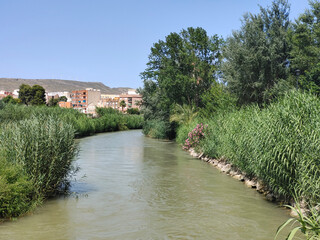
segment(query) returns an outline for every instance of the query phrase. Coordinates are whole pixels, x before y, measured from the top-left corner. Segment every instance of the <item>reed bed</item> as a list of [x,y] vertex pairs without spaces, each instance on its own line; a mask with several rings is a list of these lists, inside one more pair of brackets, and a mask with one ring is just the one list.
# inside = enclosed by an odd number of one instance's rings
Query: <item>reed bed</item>
[[54,196],[68,190],[70,177],[76,172],[78,168],[73,162],[79,149],[75,143],[75,137],[80,137],[95,134],[93,133],[142,128],[143,116],[135,115],[126,115],[110,110],[102,110],[99,118],[90,118],[72,109],[64,109],[56,107],[41,107],[17,105],[6,105],[0,104],[0,219],[17,217],[31,210],[36,206],[41,203],[43,199]]
[[192,124],[185,126],[181,126],[178,131],[177,141],[183,144],[185,140],[188,136],[186,134],[192,130],[196,124],[202,122],[208,124],[206,136],[200,142],[197,148],[205,154],[214,158],[224,158],[251,177],[256,177],[262,181],[272,192],[288,201],[297,195],[302,199],[311,204],[315,204],[319,202],[320,198],[320,101],[317,96],[297,91],[294,91],[287,94],[280,100],[262,109],[257,106],[250,106],[237,111],[226,113],[217,113],[216,116],[210,119],[199,119]]

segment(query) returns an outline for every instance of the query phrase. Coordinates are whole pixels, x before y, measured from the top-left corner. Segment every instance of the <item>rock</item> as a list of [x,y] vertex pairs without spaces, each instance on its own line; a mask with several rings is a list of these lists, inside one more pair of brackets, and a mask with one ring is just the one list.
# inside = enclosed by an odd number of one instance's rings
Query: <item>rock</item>
[[264,187],[262,183],[263,182],[258,181],[256,185],[256,190],[261,193],[265,191],[264,190],[263,191]]
[[216,167],[217,167],[218,163],[218,161],[214,160],[212,160],[211,164]]
[[221,169],[225,166],[223,164],[219,162],[218,164],[217,162],[217,168],[221,171],[223,170]]
[[237,174],[232,176],[233,178],[238,180],[241,181],[243,180],[243,176],[242,178],[241,174]]
[[247,187],[256,188],[256,182],[252,180],[246,179],[245,182],[245,184]]
[[222,166],[221,170],[222,172],[229,173],[231,170],[231,164],[227,164],[223,166]]
[[265,196],[268,201],[275,201],[275,198],[273,194],[269,193],[267,194],[265,195],[267,196]]

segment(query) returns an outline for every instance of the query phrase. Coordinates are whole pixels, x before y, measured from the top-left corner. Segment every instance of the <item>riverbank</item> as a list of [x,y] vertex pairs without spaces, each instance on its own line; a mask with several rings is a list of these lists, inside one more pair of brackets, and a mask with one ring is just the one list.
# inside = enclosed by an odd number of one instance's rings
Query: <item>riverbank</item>
[[[244,183],[248,188],[251,188],[264,195],[266,200],[279,203],[280,205],[289,204],[294,206],[294,202],[286,202],[284,198],[282,198],[278,195],[275,194],[269,189],[266,186],[261,180],[247,176],[245,172],[243,172],[234,166],[225,159],[221,158],[222,159],[216,159],[205,156],[204,153],[197,153],[193,148],[189,148],[191,149],[187,150],[192,157],[197,158],[203,161],[208,163],[219,170],[220,172],[230,176],[235,179],[239,181]],[[295,212],[291,211],[291,216],[296,216]]]
[[320,156],[320,101],[317,96],[311,94],[299,92],[291,92],[282,99],[262,109],[257,106],[250,106],[236,111],[218,113],[210,119],[197,119],[190,124],[180,126],[177,135],[177,142],[183,145],[185,149],[193,148],[196,152],[201,153],[200,157],[226,172],[243,181],[248,185],[265,194],[267,199],[291,205],[296,200],[310,206],[316,206],[320,197],[320,166],[319,162]]
[[98,133],[116,131],[131,129],[138,129],[142,127],[142,117],[137,115],[125,115],[113,110],[99,110],[99,118],[89,118],[84,114],[78,112],[72,109],[53,108],[44,106],[42,107],[6,104],[1,106],[0,111],[0,214],[0,219],[10,219],[18,217],[31,211],[37,206],[41,205],[44,200],[67,192],[70,184],[69,180],[76,173],[79,168],[73,163],[79,151],[79,149],[74,139]]
[[207,239],[268,240],[273,239],[277,227],[288,218],[287,211],[267,202],[258,194],[243,186],[229,177],[221,174],[210,166],[190,157],[182,150],[179,145],[171,141],[163,141],[145,137],[140,130],[132,130],[98,134],[77,140],[80,148],[87,151],[80,151],[77,162],[81,168],[77,174],[77,180],[71,187],[72,192],[78,193],[77,197],[63,197],[48,201],[39,208],[33,214],[13,222],[0,223],[0,239],[10,239],[55,240],[58,235],[60,239],[110,239],[114,240],[133,239]]

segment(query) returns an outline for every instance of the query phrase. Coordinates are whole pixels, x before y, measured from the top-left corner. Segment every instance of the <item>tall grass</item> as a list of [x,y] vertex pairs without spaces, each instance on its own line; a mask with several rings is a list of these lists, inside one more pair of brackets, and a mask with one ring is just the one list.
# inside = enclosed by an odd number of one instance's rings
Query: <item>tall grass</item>
[[95,133],[131,129],[141,128],[143,119],[142,116],[134,115],[125,115],[116,111],[108,109],[103,109],[99,111],[100,118],[90,118],[83,114],[73,109],[68,109],[30,106],[3,104],[0,103],[0,218],[9,218],[18,216],[31,210],[45,198],[53,196],[68,189],[70,176],[76,172],[77,168],[73,163],[78,150],[74,140],[75,137],[91,135]]
[[97,108],[97,112],[100,118],[90,118],[83,114],[73,109],[68,109],[64,108],[54,107],[49,108],[45,106],[35,106],[13,105],[8,104],[0,108],[0,125],[4,123],[20,121],[21,120],[29,119],[35,116],[41,115],[46,116],[53,116],[58,118],[62,121],[71,124],[74,128],[76,137],[81,137],[91,135],[95,133],[131,129],[141,129],[143,122],[143,117],[135,115],[129,115],[123,114],[116,110],[109,108]]
[[[312,204],[318,203],[320,199],[320,101],[317,97],[307,93],[294,91],[289,93],[281,100],[272,104],[262,110],[257,106],[251,106],[240,110],[227,113],[220,113],[210,119],[203,119],[198,121],[205,122],[208,126],[206,137],[200,142],[199,147],[205,154],[211,157],[218,158],[224,157],[230,162],[248,175],[256,177],[263,181],[267,187],[280,197],[282,197],[288,200],[292,198],[294,192],[297,192],[301,199],[305,199]],[[196,125],[190,126],[187,131],[185,127],[179,127],[177,140],[182,144],[187,137],[186,132],[191,131]]]

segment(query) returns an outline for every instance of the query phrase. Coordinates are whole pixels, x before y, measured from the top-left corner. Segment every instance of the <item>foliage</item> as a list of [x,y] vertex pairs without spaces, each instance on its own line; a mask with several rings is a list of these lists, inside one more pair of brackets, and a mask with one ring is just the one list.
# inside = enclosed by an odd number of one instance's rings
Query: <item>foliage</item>
[[237,104],[237,98],[227,90],[226,86],[222,84],[216,83],[209,89],[209,90],[202,95],[202,100],[204,104],[204,106],[199,110],[200,112],[200,116],[207,118],[211,117],[219,111],[231,111],[231,110],[236,108]]
[[145,121],[143,127],[143,132],[144,134],[153,138],[160,139],[164,139],[171,135],[172,135],[171,129],[172,129],[169,122],[165,121],[158,120],[154,119],[154,120]]
[[[201,120],[208,124],[207,133],[207,137],[200,141],[200,148],[207,155],[214,158],[219,158],[223,157],[227,159],[235,166],[250,176],[259,177],[272,192],[289,200],[293,197],[293,192],[297,192],[301,196],[311,203],[317,203],[320,199],[320,112],[320,100],[312,94],[293,91],[286,94],[284,98],[262,109],[255,105],[230,112],[219,112],[213,118]],[[177,139],[182,145],[187,137],[187,132],[185,128],[179,127],[177,137]],[[194,128],[189,125],[189,132]]]
[[180,124],[188,124],[192,121],[194,120],[198,113],[195,108],[194,106],[190,106],[185,104],[183,105],[176,104],[173,108],[172,113],[170,117],[170,121],[172,122],[176,122]]
[[97,107],[96,108],[96,112],[100,118],[101,117],[109,114],[122,114],[119,111],[110,107],[109,108]]
[[67,102],[67,100],[68,100],[66,96],[60,96],[59,98],[59,102],[62,101],[63,102]]
[[67,98],[66,96],[62,96],[58,98],[52,98],[49,100],[47,105],[51,107],[53,106],[57,106],[59,102],[64,101],[62,102],[67,102]]
[[291,218],[281,225],[279,227],[277,230],[276,235],[274,239],[276,239],[280,232],[284,230],[284,228],[290,225],[295,226],[289,233],[286,239],[290,240],[293,239],[297,232],[299,231],[303,233],[307,240],[319,240],[320,238],[320,221],[319,208],[318,210],[319,205],[315,206],[309,206],[309,210],[310,209],[308,213],[304,213],[301,208],[297,200],[294,208],[293,206],[285,205],[297,214],[297,218]]
[[183,148],[187,150],[191,148],[195,147],[199,145],[201,140],[206,136],[205,131],[208,126],[209,125],[203,125],[203,123],[199,124],[197,124],[197,125],[192,131],[188,133],[188,137],[185,141]]
[[55,98],[51,98],[51,100],[50,98],[47,104],[47,106],[51,107],[56,106],[58,105],[59,99]]
[[33,85],[32,87],[28,86],[30,85],[22,84],[19,89],[19,98],[23,104],[30,105],[44,105],[46,101],[45,100],[45,90],[42,86],[38,85]]
[[[222,40],[217,36],[209,37],[204,29],[200,28],[190,28],[183,30],[179,33],[172,33],[167,36],[165,40],[161,40],[154,44],[149,55],[149,61],[147,64],[147,68],[141,75],[144,82],[144,88],[139,90],[142,95],[142,112],[146,121],[151,121],[147,126],[152,126],[152,120],[159,121],[170,128],[169,119],[171,110],[175,104],[184,105],[182,104],[194,105],[200,108],[203,104],[201,98],[202,94],[208,89],[215,80],[215,77],[220,60],[220,47]],[[174,129],[169,129],[164,132],[172,132]]]
[[5,97],[1,100],[1,101],[6,104],[17,104],[21,102],[20,99],[16,99],[14,98],[10,95],[9,95]]
[[126,106],[126,104],[124,100],[122,100],[122,102],[121,100],[119,104],[122,109],[122,113],[123,111],[123,110]]
[[271,88],[282,79],[287,79],[288,74],[289,54],[290,47],[287,36],[290,24],[289,19],[289,5],[287,0],[274,0],[272,6],[265,9],[260,7],[260,14],[247,14],[243,16],[241,29],[233,32],[233,36],[228,38],[223,52],[226,61],[224,63],[222,67],[223,77],[224,81],[226,81],[231,92],[236,94],[240,103],[245,104],[254,102],[260,104],[268,100],[265,95],[265,91]]
[[33,184],[33,182],[28,180],[28,177],[24,170],[22,165],[15,163],[11,163],[7,161],[1,155],[0,160],[0,218],[5,218],[18,217],[22,213],[28,212],[42,199],[34,200],[35,190]]
[[291,57],[291,71],[293,75],[298,69],[300,73],[299,82],[299,87],[301,88],[310,90],[318,94],[320,93],[320,67],[319,63],[320,51],[319,43],[320,39],[320,22],[319,24],[320,16],[320,1],[310,1],[311,10],[306,10],[303,14],[302,13],[293,25],[293,30],[290,35],[290,41],[292,45],[292,49],[290,53]]
[[71,124],[64,123],[56,117],[40,115],[39,116],[17,122],[18,123],[10,123],[3,126],[0,135],[0,147],[3,151],[3,155],[8,162],[22,165],[29,178],[33,183],[36,190],[37,196],[50,196],[56,194],[61,187],[66,187],[68,183],[68,177],[75,171],[72,162],[77,152],[77,147],[74,141],[74,129]]
[[128,109],[127,110],[128,115],[129,114],[133,114],[138,115],[140,114],[140,110],[137,108],[130,108]]
[[49,108],[45,106],[36,106],[14,105],[5,105],[0,111],[0,124],[14,122],[32,118],[32,117],[40,115],[49,116],[54,116],[60,119],[62,122],[71,124],[75,130],[76,137],[79,137],[91,135],[95,133],[131,129],[135,129],[142,128],[143,117],[135,115],[125,115],[118,111],[111,108],[97,108],[97,112],[100,117],[95,119],[90,118],[84,114],[77,111],[78,110],[63,108]]

